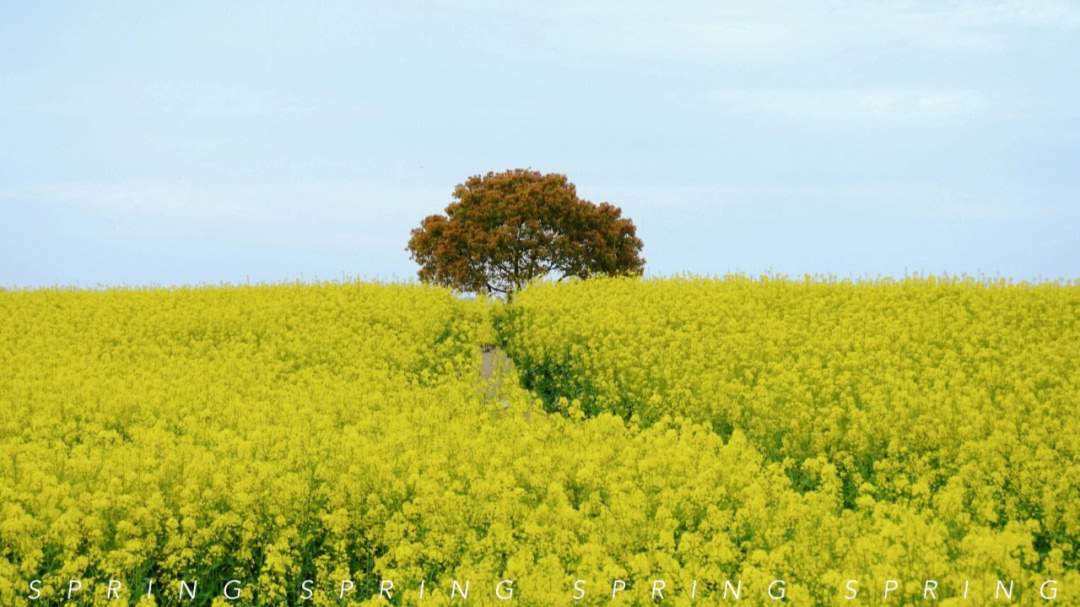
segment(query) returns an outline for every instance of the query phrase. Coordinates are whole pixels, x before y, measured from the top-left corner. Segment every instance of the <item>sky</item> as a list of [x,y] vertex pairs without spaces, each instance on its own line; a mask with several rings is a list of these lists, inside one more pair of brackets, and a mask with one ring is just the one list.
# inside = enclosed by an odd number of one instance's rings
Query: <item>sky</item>
[[1080,278],[1080,2],[1056,2],[539,2],[57,3],[0,1],[0,288],[182,285],[355,279],[412,281],[418,270],[405,248],[411,229],[450,203],[454,186],[473,175],[519,167],[566,175],[584,200],[615,204],[636,224],[648,275],[816,274],[855,279],[949,273],[1032,281]]

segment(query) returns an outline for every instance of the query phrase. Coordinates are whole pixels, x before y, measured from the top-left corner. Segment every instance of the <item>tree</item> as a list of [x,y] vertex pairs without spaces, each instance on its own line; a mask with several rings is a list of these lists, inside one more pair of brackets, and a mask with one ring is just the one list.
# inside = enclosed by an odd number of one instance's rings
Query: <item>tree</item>
[[621,210],[607,203],[596,204],[577,198],[575,186],[562,174],[545,174],[522,168],[470,178],[456,187],[445,215],[429,215],[414,229],[407,247],[413,260],[420,264],[419,277],[422,281],[452,287],[462,291],[506,295],[507,299],[534,278],[557,274],[560,280],[570,277],[585,278],[592,275],[641,275],[645,261],[638,255],[643,245],[630,219],[621,217]]

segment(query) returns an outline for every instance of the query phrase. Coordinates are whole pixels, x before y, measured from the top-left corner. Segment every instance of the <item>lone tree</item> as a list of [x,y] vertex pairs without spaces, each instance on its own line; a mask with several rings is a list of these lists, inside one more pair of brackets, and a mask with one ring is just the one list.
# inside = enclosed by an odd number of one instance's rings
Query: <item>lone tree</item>
[[456,187],[445,215],[428,215],[414,231],[407,246],[413,260],[420,264],[419,277],[422,281],[452,287],[462,291],[506,295],[507,299],[534,278],[558,273],[560,281],[569,276],[584,278],[593,275],[641,275],[645,261],[638,255],[643,245],[630,219],[621,217],[621,210],[607,203],[595,204],[578,198],[574,186],[562,174],[545,174],[523,169],[474,176]]

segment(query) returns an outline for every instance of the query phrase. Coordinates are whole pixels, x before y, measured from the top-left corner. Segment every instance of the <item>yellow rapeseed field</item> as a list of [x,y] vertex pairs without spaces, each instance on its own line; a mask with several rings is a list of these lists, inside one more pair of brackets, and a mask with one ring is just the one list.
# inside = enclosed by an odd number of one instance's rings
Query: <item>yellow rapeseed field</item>
[[[586,413],[608,412],[647,424],[668,416],[706,423],[722,437],[740,433],[766,460],[780,465],[798,492],[821,488],[823,467],[836,475],[843,512],[882,518],[913,518],[932,528],[910,546],[947,559],[941,567],[958,572],[1076,571],[1080,560],[1080,285],[1025,285],[944,278],[849,282],[733,277],[718,281],[690,277],[648,281],[620,279],[540,285],[523,293],[501,317],[501,328],[527,385],[546,398],[548,409],[566,408],[558,396],[575,395]],[[894,571],[913,570],[895,551]],[[1069,588],[1072,598],[1080,604],[1080,588]],[[881,554],[896,550],[883,542]],[[1008,566],[998,556],[1018,559]]]
[[[506,305],[430,287],[360,283],[86,291],[57,289],[0,292],[0,604],[163,605],[484,605],[536,605],[770,605],[779,594],[794,605],[901,605],[933,593],[944,606],[1000,602],[1080,604],[1080,287],[928,279],[850,284],[822,281],[665,279],[620,279],[534,285]],[[481,344],[499,342],[516,363],[494,393],[480,371]]]

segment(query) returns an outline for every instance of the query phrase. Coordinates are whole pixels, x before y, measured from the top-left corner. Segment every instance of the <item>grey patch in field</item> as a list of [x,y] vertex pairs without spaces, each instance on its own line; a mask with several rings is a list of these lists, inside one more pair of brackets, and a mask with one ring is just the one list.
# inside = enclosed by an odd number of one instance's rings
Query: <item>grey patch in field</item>
[[[514,369],[513,361],[500,349],[494,345],[486,344],[481,346],[482,355],[481,362],[481,377],[486,380],[485,394],[490,399],[497,398],[503,409],[508,409],[508,403],[502,395],[503,378]],[[527,421],[531,421],[531,415],[527,412],[523,415]]]

